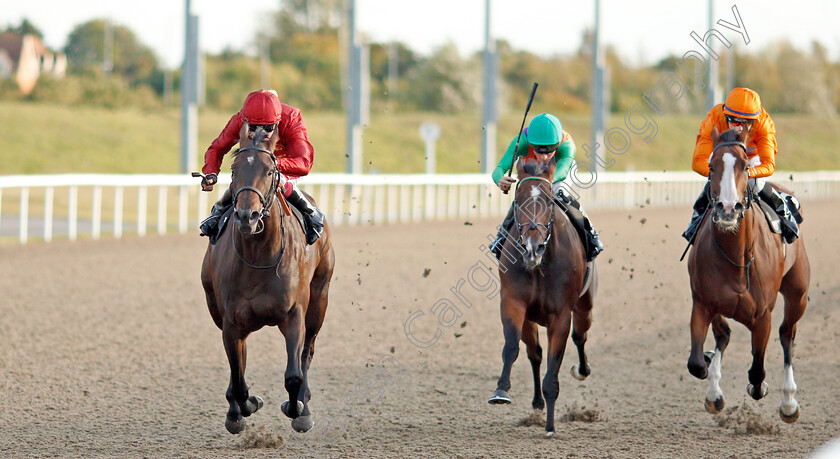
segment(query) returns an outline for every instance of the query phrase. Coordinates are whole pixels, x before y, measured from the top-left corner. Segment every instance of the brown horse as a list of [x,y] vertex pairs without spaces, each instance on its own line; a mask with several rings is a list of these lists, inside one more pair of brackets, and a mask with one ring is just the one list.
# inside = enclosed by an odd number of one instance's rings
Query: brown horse
[[262,398],[250,395],[244,376],[246,365],[246,337],[264,326],[277,326],[285,337],[287,356],[285,387],[292,403],[284,402],[280,408],[292,421],[293,428],[300,433],[310,430],[314,426],[308,405],[311,396],[307,375],[314,352],[314,342],[325,316],[328,300],[328,291],[334,265],[334,257],[328,226],[314,245],[307,246],[304,232],[294,217],[286,216],[283,209],[288,207],[278,189],[282,176],[278,170],[273,152],[278,139],[277,128],[270,137],[261,126],[251,133],[246,123],[241,132],[240,148],[236,153],[232,165],[233,216],[215,246],[209,244],[203,263],[201,277],[209,310],[216,325],[220,328],[231,371],[226,397],[230,404],[225,424],[228,431],[235,434],[244,430],[246,418],[263,406]]
[[[722,356],[730,337],[730,329],[725,318],[731,318],[743,324],[751,331],[753,360],[748,376],[747,392],[757,401],[767,394],[769,385],[765,382],[764,357],[771,330],[771,315],[779,291],[784,297],[784,319],[779,330],[784,356],[784,376],[782,402],[779,411],[781,418],[788,423],[795,422],[799,415],[799,405],[795,398],[796,386],[793,373],[792,354],[797,322],[806,309],[810,267],[802,238],[786,245],[780,235],[772,233],[761,210],[756,202],[757,196],[748,184],[750,165],[746,152],[747,131],[728,130],[721,135],[714,129],[712,133],[713,150],[709,163],[710,200],[713,205],[701,225],[688,261],[693,304],[691,319],[691,348],[688,364],[689,373],[700,379],[710,378],[705,401],[706,410],[715,414],[723,409],[725,402],[720,386]],[[703,354],[703,345],[711,323],[715,340],[715,351]]]
[[[571,326],[573,321],[572,340],[578,349],[579,365],[571,367],[572,376],[581,381],[591,374],[584,347],[591,322],[591,312],[597,287],[597,274],[594,263],[587,265],[583,243],[553,193],[551,180],[557,165],[553,158],[543,161],[529,157],[517,163],[517,172],[520,179],[514,198],[514,224],[504,245],[499,265],[501,285],[501,317],[505,342],[502,354],[503,369],[495,392],[488,402],[492,404],[512,403],[509,393],[511,368],[519,353],[519,339],[525,343],[528,357],[531,363],[535,390],[532,405],[535,410],[542,410],[547,404],[546,435],[551,436],[554,432],[554,407],[559,394],[558,376]],[[548,334],[548,362],[541,393],[540,372],[542,357],[537,324],[546,327]]]

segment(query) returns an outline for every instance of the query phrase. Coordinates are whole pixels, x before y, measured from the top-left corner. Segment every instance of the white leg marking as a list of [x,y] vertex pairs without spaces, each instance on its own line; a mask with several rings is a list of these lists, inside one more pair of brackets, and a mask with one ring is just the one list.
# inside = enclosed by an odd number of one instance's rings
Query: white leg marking
[[792,365],[786,365],[784,369],[784,375],[782,403],[781,402],[780,411],[784,414],[789,416],[795,413],[799,406],[798,401],[794,398],[797,388],[794,378],[794,374]]
[[722,353],[719,349],[715,349],[715,351],[708,369],[708,375],[709,385],[705,399],[710,402],[714,402],[722,398],[723,394],[719,384],[722,376]]

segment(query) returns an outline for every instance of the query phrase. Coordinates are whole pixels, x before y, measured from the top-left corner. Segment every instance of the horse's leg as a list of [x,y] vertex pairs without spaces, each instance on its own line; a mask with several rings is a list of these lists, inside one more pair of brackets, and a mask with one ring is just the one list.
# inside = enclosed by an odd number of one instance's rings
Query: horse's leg
[[691,348],[687,366],[690,373],[698,379],[706,379],[708,364],[704,355],[703,347],[711,320],[711,318],[706,308],[695,300],[692,310],[690,325]]
[[[710,360],[708,369],[709,381],[709,385],[705,399],[705,407],[708,412],[715,414],[720,412],[725,407],[725,400],[719,384],[722,376],[722,355],[729,342],[731,331],[725,319],[721,315],[717,314],[712,318],[712,328],[716,344],[715,349]],[[709,356],[707,352],[704,357]]]
[[531,321],[525,320],[522,330],[522,341],[526,344],[527,354],[532,367],[534,386],[534,397],[532,401],[532,407],[536,410],[543,410],[545,406],[544,400],[542,395],[540,377],[540,368],[542,360],[542,350],[539,341],[538,325]]
[[508,392],[511,386],[510,381],[510,373],[514,362],[517,358],[519,353],[519,344],[522,334],[522,328],[524,323],[525,317],[526,306],[524,302],[503,296],[501,310],[501,318],[505,343],[502,354],[503,362],[503,369],[497,385],[497,389],[488,401],[490,404],[503,404],[512,403]]
[[[780,340],[783,348],[784,368],[783,397],[779,410],[780,416],[785,422],[792,423],[799,418],[799,405],[795,397],[797,387],[795,382],[792,362],[793,356],[793,345],[796,333],[796,325],[804,313],[807,303],[807,288],[809,277],[809,267],[806,258],[802,258],[803,252],[799,251],[799,257],[783,280],[780,290],[785,300],[783,321],[779,329]],[[800,245],[800,250],[804,246]]]
[[760,319],[755,321],[752,328],[752,344],[753,362],[748,374],[749,383],[747,387],[747,393],[756,400],[758,400],[766,396],[769,390],[769,385],[764,381],[765,377],[764,361],[767,344],[769,340],[772,322],[769,308]]
[[[334,265],[334,257],[331,249],[321,259],[314,273],[309,289],[309,301],[305,317],[305,326],[306,332],[302,356],[302,368],[304,380],[300,399],[305,405],[302,415],[306,416],[310,415],[308,403],[311,398],[311,393],[308,382],[308,371],[314,356],[314,345],[316,337],[323,324],[328,304],[328,293]],[[329,240],[329,231],[321,238],[325,241]]]
[[578,350],[579,364],[571,367],[571,373],[574,378],[581,381],[586,379],[591,372],[591,369],[585,351],[585,344],[587,340],[587,333],[591,326],[592,318],[591,313],[593,305],[593,290],[590,288],[577,302],[572,312],[573,329],[571,334],[572,340]]
[[311,418],[302,424],[293,421],[300,417],[305,408],[305,404],[300,400],[301,390],[303,386],[304,378],[302,367],[302,353],[305,335],[303,312],[299,306],[295,304],[292,308],[286,321],[280,328],[285,338],[287,353],[287,365],[285,373],[285,387],[288,393],[288,401],[281,404],[281,409],[286,416],[293,419],[292,426],[297,432],[305,432],[311,428]]
[[263,400],[259,397],[253,396],[249,397],[248,388],[245,382],[244,375],[246,364],[246,348],[245,341],[246,335],[242,334],[237,328],[228,322],[223,323],[223,341],[231,372],[229,386],[226,392],[226,398],[230,405],[226,418],[225,426],[230,433],[236,434],[241,432],[245,426],[245,422],[243,418],[249,416],[263,406]]
[[559,386],[558,375],[564,354],[571,326],[571,314],[570,307],[566,306],[561,309],[560,313],[554,316],[554,320],[548,323],[548,360],[546,372],[543,382],[543,392],[546,402],[546,435],[551,437],[554,433],[555,403],[559,395]]

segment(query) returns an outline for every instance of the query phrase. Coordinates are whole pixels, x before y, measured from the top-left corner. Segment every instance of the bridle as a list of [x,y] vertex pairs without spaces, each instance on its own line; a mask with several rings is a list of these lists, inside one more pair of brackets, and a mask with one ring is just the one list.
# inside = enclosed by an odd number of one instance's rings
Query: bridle
[[[750,208],[752,204],[757,198],[755,195],[756,192],[747,185],[743,198],[739,201],[742,205],[742,209],[738,212],[737,216],[738,220],[744,217],[746,210]],[[744,149],[746,153],[747,148],[744,142],[738,141],[725,141],[727,142],[722,142],[716,145],[712,151],[712,156],[720,147],[727,146],[738,146]],[[711,196],[711,185],[707,189],[707,196],[714,214],[715,205],[720,202],[720,198]],[[712,172],[710,171],[708,180],[711,184],[712,176]]]
[[[738,264],[728,257],[719,244],[715,236],[715,232],[712,228],[710,232],[713,243],[719,254],[729,263],[736,268],[745,269],[745,273],[747,281],[745,290],[750,291],[750,270],[755,258],[754,254],[747,263],[743,265]],[[740,201],[743,206],[737,217],[739,220],[743,218],[746,212],[757,198],[756,193],[748,184],[744,194],[744,198]],[[740,146],[746,153],[746,146],[744,142],[736,141],[729,141],[720,143],[713,148],[712,155],[719,148],[723,146]],[[715,204],[719,201],[719,197],[712,198],[711,193],[711,187],[708,187],[709,200],[714,213]],[[752,253],[755,242],[753,238],[753,243],[749,251]],[[711,171],[708,178],[711,183]]]
[[[261,203],[260,216],[258,228],[253,234],[259,234],[264,230],[265,226],[262,218],[270,216],[270,209],[273,205],[280,177],[280,173],[277,167],[275,154],[267,149],[250,144],[239,149],[239,152],[246,151],[255,151],[267,154],[270,156],[273,167],[273,176],[271,185],[267,193],[268,197],[266,198],[261,191],[251,186],[244,186],[239,188],[233,195],[233,205],[236,205],[237,196],[243,191],[247,190],[256,193],[259,198]],[[283,223],[282,214],[280,223],[282,246],[276,258],[271,264],[265,265],[254,265],[243,258],[236,246],[235,232],[231,230],[233,248],[236,255],[245,265],[255,269],[266,269],[278,266],[285,252],[285,229]]]
[[244,191],[251,191],[257,194],[260,200],[261,206],[259,211],[260,215],[260,225],[254,234],[259,234],[264,228],[263,217],[270,216],[270,211],[277,189],[281,172],[277,168],[275,155],[267,149],[253,145],[249,145],[239,149],[239,152],[248,151],[255,151],[267,154],[270,156],[273,167],[272,175],[273,176],[271,185],[267,193],[267,197],[259,190],[251,186],[242,186],[233,193],[232,201],[235,208],[237,200],[239,194]]
[[[552,236],[552,230],[555,218],[552,204],[553,200],[549,202],[549,210],[551,214],[549,222],[546,224],[532,221],[528,221],[524,223],[520,223],[519,214],[519,206],[516,200],[513,201],[513,211],[514,223],[517,227],[519,235],[516,242],[521,246],[525,246],[523,240],[526,232],[532,229],[537,229],[544,238],[543,242],[539,243],[538,248],[547,245]],[[551,182],[545,178],[539,177],[528,177],[521,179],[517,188],[527,180],[538,180],[547,183],[551,188]]]

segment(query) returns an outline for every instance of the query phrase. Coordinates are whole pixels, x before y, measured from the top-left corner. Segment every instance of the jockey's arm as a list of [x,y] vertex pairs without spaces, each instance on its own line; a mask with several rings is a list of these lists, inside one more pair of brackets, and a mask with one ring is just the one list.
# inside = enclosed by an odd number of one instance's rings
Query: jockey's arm
[[[502,177],[505,176],[513,163],[514,159],[514,148],[515,148],[517,139],[515,137],[509,145],[501,159],[492,173],[493,183],[498,184]],[[523,135],[522,139],[524,139]]]
[[290,124],[283,133],[285,148],[278,156],[277,161],[279,169],[285,174],[294,177],[299,177],[308,175],[313,165],[314,155],[314,149],[308,138],[308,133],[303,121],[302,116],[298,113],[295,117],[290,120]]
[[574,142],[570,136],[559,147],[555,154],[556,166],[553,182],[554,183],[564,180],[567,176],[574,162],[576,148]]
[[230,119],[225,127],[220,134],[211,144],[205,153],[204,158],[204,165],[202,168],[202,173],[207,174],[218,174],[220,171],[224,155],[228,153],[235,144],[239,143],[239,133],[243,123],[244,119],[240,113],[236,113]]
[[754,140],[756,147],[758,156],[760,159],[760,164],[750,171],[750,176],[759,178],[771,176],[775,171],[775,158],[777,150],[775,125],[771,119],[769,117],[759,122],[753,127],[752,132],[755,135]]
[[714,109],[709,111],[706,117],[700,126],[696,141],[692,162],[692,169],[699,174],[708,177],[709,173],[709,166],[708,161],[713,149],[711,136],[712,130],[715,125],[714,118]]

